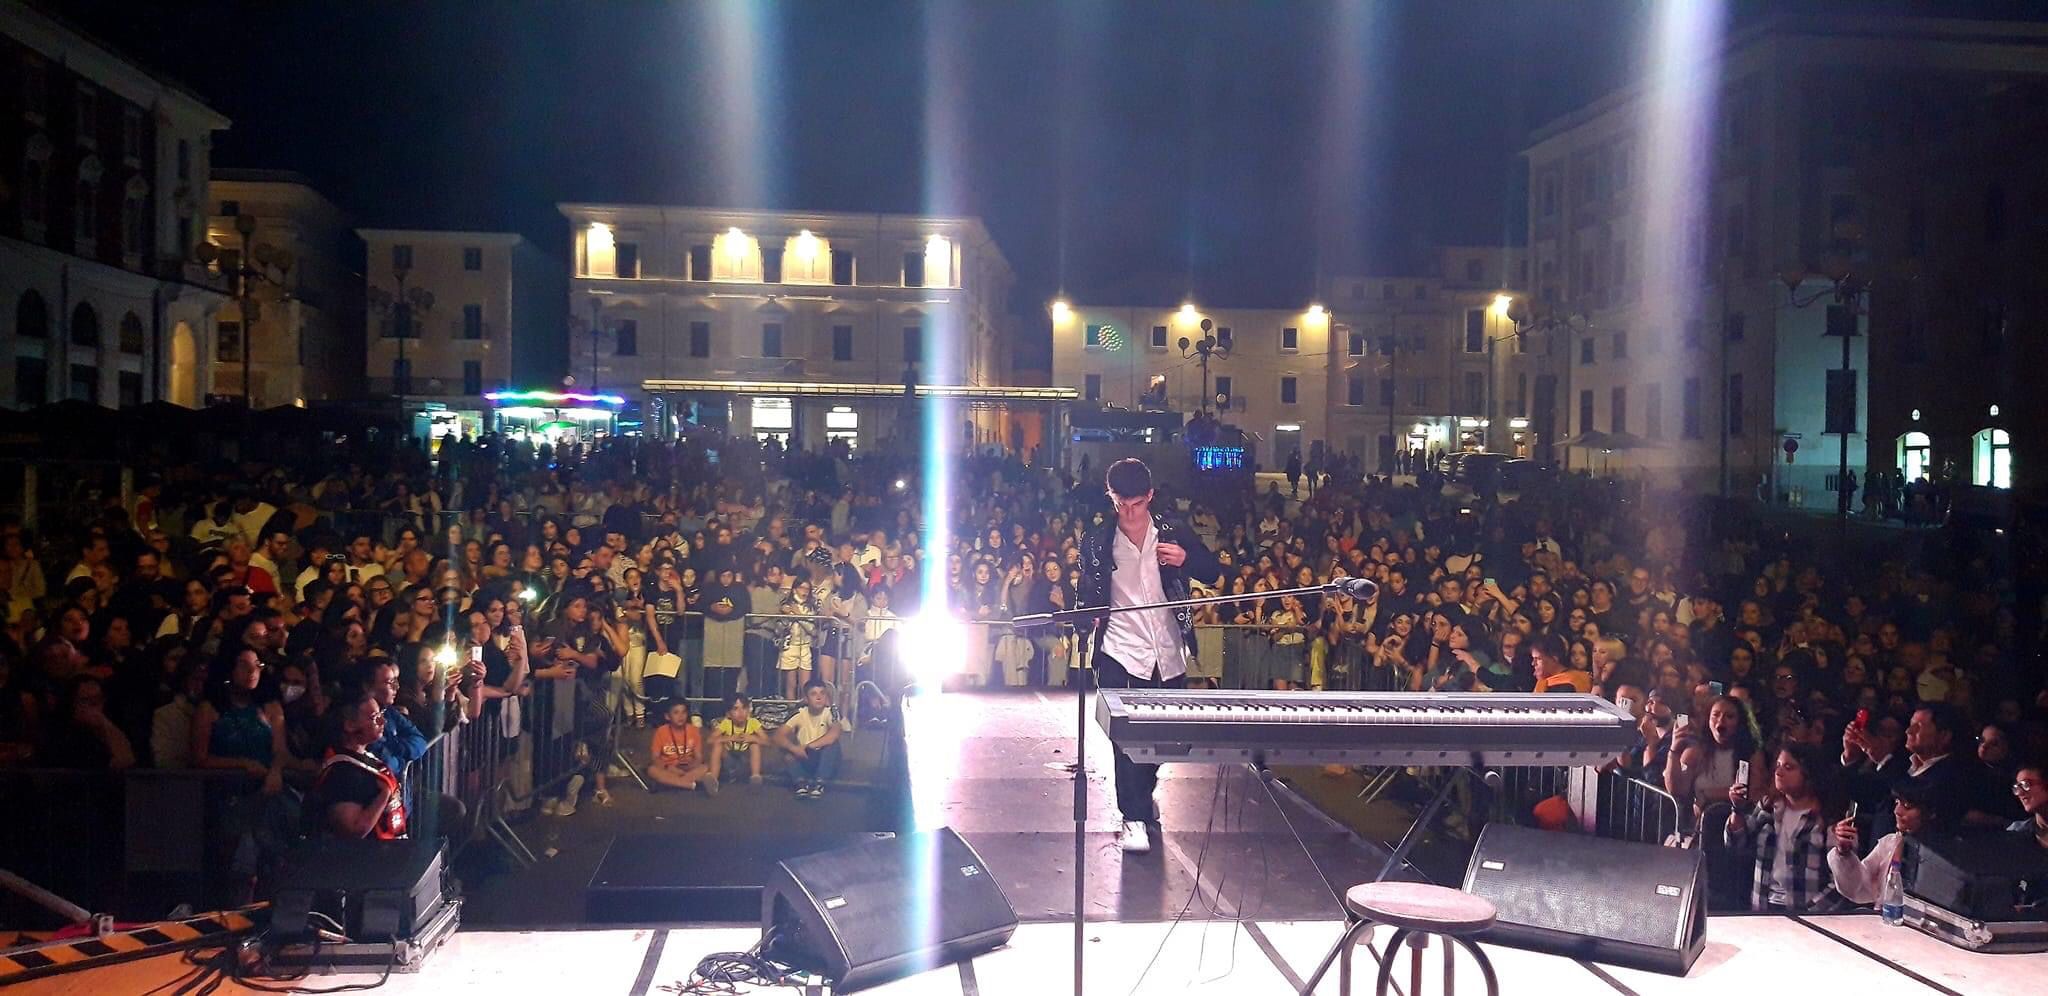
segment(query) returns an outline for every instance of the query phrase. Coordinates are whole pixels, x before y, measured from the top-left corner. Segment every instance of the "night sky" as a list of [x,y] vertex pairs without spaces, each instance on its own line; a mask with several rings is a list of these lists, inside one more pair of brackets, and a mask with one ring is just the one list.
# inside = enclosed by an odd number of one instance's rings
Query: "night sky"
[[[1013,310],[1029,313],[1062,288],[1079,300],[1168,304],[1188,294],[1217,306],[1301,306],[1321,274],[1412,269],[1429,243],[1519,244],[1525,194],[1516,155],[1530,130],[1628,78],[1641,54],[1651,5],[1593,0],[1428,0],[1350,4],[1290,2],[981,2],[940,7],[874,0],[727,5],[723,20],[759,40],[758,87],[719,55],[712,4],[183,2],[68,0],[62,14],[197,93],[235,121],[218,145],[216,165],[302,172],[365,226],[516,230],[561,257],[568,240],[556,201],[649,202],[854,211],[972,213],[984,218],[1020,275]],[[927,100],[929,66],[946,85]]]

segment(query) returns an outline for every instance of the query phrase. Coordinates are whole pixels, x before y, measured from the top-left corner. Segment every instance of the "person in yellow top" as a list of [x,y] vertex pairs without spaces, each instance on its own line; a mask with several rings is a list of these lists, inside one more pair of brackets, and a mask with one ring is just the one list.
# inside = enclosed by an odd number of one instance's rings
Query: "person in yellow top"
[[649,755],[651,759],[648,774],[653,781],[670,787],[692,790],[702,787],[707,794],[716,795],[718,781],[704,762],[701,731],[691,724],[687,701],[679,698],[671,700],[664,709],[665,723],[654,730],[651,736]]
[[751,715],[751,700],[746,694],[736,693],[731,696],[725,716],[718,720],[713,729],[709,774],[712,784],[718,783],[725,756],[734,755],[735,763],[744,758],[749,767],[749,781],[754,784],[762,783],[762,752],[754,748],[770,746],[770,740],[761,721]]
[[1548,634],[1532,642],[1530,653],[1535,679],[1535,692],[1590,692],[1592,679],[1588,672],[1571,668],[1567,662],[1565,645],[1561,637]]

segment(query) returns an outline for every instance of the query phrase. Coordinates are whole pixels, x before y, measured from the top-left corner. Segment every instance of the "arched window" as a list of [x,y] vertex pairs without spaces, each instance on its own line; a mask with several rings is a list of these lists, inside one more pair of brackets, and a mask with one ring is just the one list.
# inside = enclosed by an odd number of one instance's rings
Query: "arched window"
[[97,158],[89,156],[79,164],[76,184],[75,211],[75,238],[83,246],[89,246],[96,241],[99,234],[99,184],[102,174]]
[[141,319],[132,311],[125,314],[119,326],[119,348],[122,353],[140,355],[145,351],[146,336]]
[[82,302],[74,309],[70,330],[70,340],[74,345],[98,348],[101,339],[99,323],[96,312],[89,303]]
[[144,255],[147,248],[146,221],[146,200],[148,193],[148,185],[140,176],[130,178],[124,190],[121,219],[121,250],[124,255],[138,260]]
[[1931,440],[1926,432],[1911,431],[1898,436],[1896,464],[1907,482],[1918,481],[1932,469],[1931,452]]
[[1986,428],[1973,435],[1972,460],[1972,484],[2008,490],[2012,485],[2012,461],[2009,432],[2001,428]]
[[16,317],[14,331],[17,336],[42,339],[49,336],[49,320],[47,306],[42,296],[36,290],[28,290],[23,293],[17,304]]
[[41,238],[42,226],[46,223],[49,197],[49,164],[54,148],[44,135],[38,133],[30,137],[26,143],[23,155],[20,201],[22,222],[35,238]]

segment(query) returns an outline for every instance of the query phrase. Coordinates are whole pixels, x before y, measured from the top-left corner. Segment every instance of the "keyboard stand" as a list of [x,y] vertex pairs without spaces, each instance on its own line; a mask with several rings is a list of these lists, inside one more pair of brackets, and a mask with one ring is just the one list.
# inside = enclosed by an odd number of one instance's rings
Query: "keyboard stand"
[[[1432,825],[1463,775],[1470,774],[1480,778],[1482,786],[1486,784],[1478,758],[1475,754],[1469,766],[1452,769],[1452,776],[1445,779],[1427,806],[1401,837],[1373,881],[1382,881],[1404,864],[1408,854],[1420,840],[1423,832]],[[1313,974],[1305,982],[1298,996],[1313,996],[1314,990],[1338,959],[1347,940],[1351,937],[1349,930],[1359,917],[1326,877],[1325,884],[1330,886],[1344,915],[1346,929],[1324,957]],[[1297,832],[1296,837],[1298,844],[1301,840]],[[1304,843],[1303,852],[1308,853]]]

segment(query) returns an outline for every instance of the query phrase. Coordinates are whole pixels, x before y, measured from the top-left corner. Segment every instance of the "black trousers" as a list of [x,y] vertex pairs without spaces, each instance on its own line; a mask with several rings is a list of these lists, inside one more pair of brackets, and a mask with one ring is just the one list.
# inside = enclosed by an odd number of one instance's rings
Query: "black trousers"
[[[1113,780],[1119,809],[1124,821],[1150,822],[1153,814],[1152,794],[1156,786],[1159,765],[1135,763],[1124,752],[1113,747]],[[1163,680],[1155,677],[1136,677],[1125,669],[1124,665],[1109,655],[1098,650],[1094,656],[1094,671],[1098,687],[1145,688],[1184,688],[1186,683],[1185,675]]]

